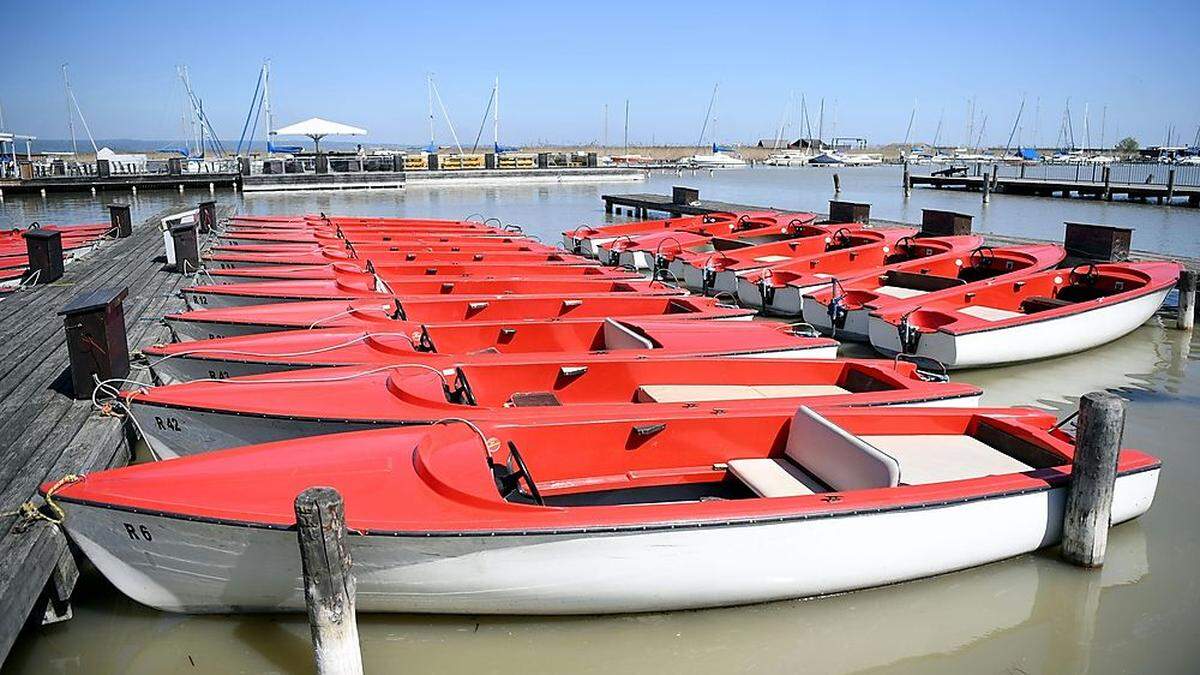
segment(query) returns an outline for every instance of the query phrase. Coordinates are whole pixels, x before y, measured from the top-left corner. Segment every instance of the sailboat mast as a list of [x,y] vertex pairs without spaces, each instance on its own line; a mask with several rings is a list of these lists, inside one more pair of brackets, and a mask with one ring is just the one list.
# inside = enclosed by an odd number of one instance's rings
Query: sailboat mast
[[435,138],[435,123],[433,103],[433,75],[431,71],[427,76],[428,111],[429,133],[430,142],[429,145],[430,151],[436,151]]
[[704,137],[710,122],[712,115],[713,106],[715,105],[719,82],[714,87],[706,113],[700,134],[696,146],[698,152],[702,151],[704,143]]
[[68,117],[68,126],[71,140],[73,156],[78,156],[76,137],[73,124],[73,113],[71,99],[70,88],[67,70],[67,64],[63,63],[61,67],[64,84],[64,91]]
[[901,144],[906,147],[908,146],[912,128],[915,120],[915,116],[917,109],[917,101],[914,99],[914,105],[911,113],[903,143]]
[[[270,67],[270,61],[266,60],[263,66],[263,108],[266,120],[267,154],[269,155],[271,151],[271,145],[270,138],[274,131],[272,113],[270,105],[269,87]],[[253,139],[250,140],[252,145]]]
[[1090,135],[1090,122],[1089,103],[1085,102],[1084,117],[1085,150],[1091,148]]
[[602,149],[606,148],[608,144],[608,105],[607,103],[603,105],[602,126]]
[[820,100],[819,118],[818,129],[818,140],[820,145],[824,146],[823,136],[824,114],[824,100],[823,96]]
[[499,89],[499,79],[497,75],[495,80],[493,93],[495,106],[494,111],[494,151],[498,151],[499,145],[498,141],[499,137],[500,114],[499,113],[500,108]]
[[626,99],[625,104],[624,127],[624,154],[628,155],[629,143],[629,99]]

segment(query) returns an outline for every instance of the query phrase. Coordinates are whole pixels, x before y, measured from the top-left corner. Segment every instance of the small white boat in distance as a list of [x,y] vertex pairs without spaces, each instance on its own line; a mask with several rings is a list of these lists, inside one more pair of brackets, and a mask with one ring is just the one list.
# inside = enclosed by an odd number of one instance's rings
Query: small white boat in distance
[[790,167],[807,165],[812,157],[808,152],[796,150],[789,150],[770,155],[762,164],[772,166],[786,166]]
[[724,151],[716,151],[710,154],[698,154],[683,158],[678,162],[682,165],[691,168],[738,168],[748,166],[747,162],[735,153]]

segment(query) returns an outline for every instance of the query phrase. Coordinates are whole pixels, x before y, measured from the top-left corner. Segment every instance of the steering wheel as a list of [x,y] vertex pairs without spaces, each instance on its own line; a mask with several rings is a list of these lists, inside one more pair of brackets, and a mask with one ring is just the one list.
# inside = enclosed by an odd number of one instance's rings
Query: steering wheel
[[805,222],[798,218],[794,218],[788,222],[787,226],[787,230],[793,232],[799,231],[805,224]]
[[507,479],[512,480],[515,487],[517,479],[524,478],[526,484],[535,503],[541,506],[545,506],[545,502],[536,486],[522,457],[514,443],[510,440],[507,444],[511,457],[517,465],[518,470],[510,474]]
[[971,251],[969,258],[972,267],[990,267],[995,259],[994,251],[991,246],[982,245]]
[[[1070,269],[1069,276],[1073,283],[1077,281],[1086,285],[1091,286],[1095,284],[1098,277],[1098,267],[1093,263],[1080,264]],[[1082,267],[1085,271],[1081,274],[1078,270]]]
[[898,252],[901,249],[910,249],[914,245],[915,241],[912,236],[904,236],[895,241],[895,248]]
[[746,228],[749,221],[749,216],[745,215],[741,215],[737,220],[734,229],[735,231],[739,231]]
[[841,227],[834,232],[830,237],[830,243],[833,244],[839,242],[843,243],[848,243],[849,228]]
[[461,367],[455,367],[457,387],[452,393],[461,401],[467,405],[476,406],[477,404],[469,383]]

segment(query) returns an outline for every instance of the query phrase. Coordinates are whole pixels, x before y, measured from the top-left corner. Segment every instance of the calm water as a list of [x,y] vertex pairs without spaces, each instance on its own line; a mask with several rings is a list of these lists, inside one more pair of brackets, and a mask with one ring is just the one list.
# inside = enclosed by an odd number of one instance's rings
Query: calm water
[[[958,374],[956,378],[985,387],[985,405],[1034,404],[1066,414],[1080,394],[1097,389],[1113,390],[1130,399],[1126,444],[1162,456],[1166,464],[1155,505],[1147,516],[1112,531],[1105,568],[1088,572],[1064,565],[1049,551],[923,581],[828,598],[727,609],[629,616],[561,618],[363,616],[359,624],[368,672],[604,673],[857,672],[928,673],[1197,672],[1200,668],[1200,490],[1200,363],[1200,344],[1155,320],[1126,338],[1087,353],[1039,363]],[[309,627],[302,617],[192,617],[160,614],[127,600],[93,572],[81,579],[71,622],[27,631],[10,655],[4,672],[79,673],[310,672]],[[312,212],[460,217],[475,212],[525,224],[528,230],[547,238],[568,225],[603,220],[599,194],[616,191],[666,190],[673,182],[699,186],[705,197],[817,210],[830,195],[828,171],[757,169],[691,177],[655,176],[646,184],[452,189],[249,197],[238,206],[244,213]],[[1200,254],[1197,210],[997,196],[984,210],[976,196],[916,190],[907,204],[902,200],[894,171],[887,169],[842,170],[843,198],[873,202],[879,218],[918,220],[920,207],[949,208],[982,215],[979,229],[1031,236],[1055,236],[1063,220],[1105,221],[1136,226],[1135,247]],[[101,220],[100,201],[87,197],[56,202],[7,199],[0,222]],[[136,199],[137,210],[147,215],[171,203],[191,204],[203,194],[160,194]]]

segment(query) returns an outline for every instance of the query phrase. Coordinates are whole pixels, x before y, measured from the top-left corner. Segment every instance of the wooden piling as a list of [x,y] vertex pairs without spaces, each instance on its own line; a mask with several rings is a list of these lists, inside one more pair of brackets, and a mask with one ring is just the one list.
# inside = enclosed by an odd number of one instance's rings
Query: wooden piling
[[1111,507],[1125,419],[1125,401],[1109,392],[1091,392],[1081,397],[1077,427],[1076,446],[1064,514],[1061,556],[1069,562],[1086,567],[1098,567],[1103,565],[1111,519]]
[[1175,194],[1175,168],[1168,168],[1167,183],[1167,192],[1166,199],[1169,204],[1174,198]]
[[989,174],[985,172],[982,177],[982,201],[985,205],[990,202],[991,183]]
[[835,194],[841,192],[840,177],[838,173],[833,173],[832,177],[834,189]]
[[902,179],[903,183],[903,193],[906,198],[911,195],[911,177],[909,164],[907,160],[905,160],[903,166],[903,175]]
[[1191,270],[1185,270],[1181,272],[1178,284],[1178,292],[1179,296],[1177,320],[1177,328],[1181,330],[1193,331],[1196,309],[1197,273]]
[[1104,200],[1108,201],[1112,201],[1111,180],[1111,167],[1105,165],[1102,172],[1104,188],[1103,195]]
[[346,531],[343,499],[335,489],[327,487],[311,487],[298,495],[294,504],[303,572],[306,605],[313,643],[317,674],[322,675],[362,674],[363,670],[355,612],[355,585],[348,548],[345,541]]

